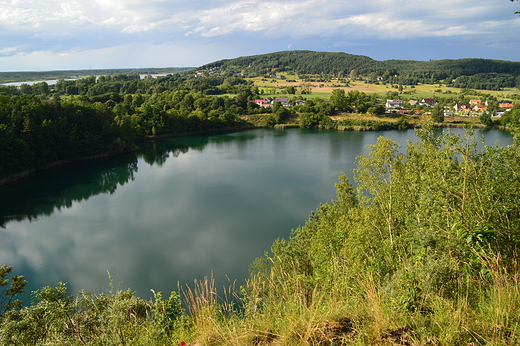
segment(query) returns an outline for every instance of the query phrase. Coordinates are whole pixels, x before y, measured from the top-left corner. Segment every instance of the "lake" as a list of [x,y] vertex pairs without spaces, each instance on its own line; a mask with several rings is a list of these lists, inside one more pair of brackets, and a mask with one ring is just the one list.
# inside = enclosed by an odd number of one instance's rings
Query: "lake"
[[[60,281],[67,282],[70,292],[75,294],[82,289],[99,294],[109,289],[109,272],[117,289],[132,288],[140,297],[149,298],[151,289],[167,294],[178,287],[213,274],[219,288],[235,281],[237,286],[243,284],[248,274],[248,265],[270,248],[276,238],[289,236],[292,229],[304,224],[312,210],[335,197],[334,184],[342,170],[351,178],[356,156],[367,153],[366,145],[374,143],[382,135],[403,144],[409,139],[416,141],[413,130],[375,132],[348,132],[296,129],[256,129],[236,133],[174,138],[141,143],[139,151],[112,158],[75,164],[41,172],[22,181],[0,187],[0,264],[13,265],[15,273],[24,275],[29,282],[28,292],[47,285],[54,286]],[[497,130],[475,130],[476,138],[484,135],[488,144],[507,145],[513,143],[509,132]],[[451,129],[456,133],[463,133],[462,129]]]
[[[30,81],[14,82],[2,83],[0,85],[5,86],[14,86],[19,87],[23,84],[33,85],[39,83],[45,82],[49,85],[54,85],[60,80],[58,79],[50,79],[46,80]],[[140,75],[140,79],[147,78],[157,78],[167,75],[165,74],[149,74],[147,75]],[[72,81],[80,79],[78,78],[68,78],[63,80],[67,81]]]

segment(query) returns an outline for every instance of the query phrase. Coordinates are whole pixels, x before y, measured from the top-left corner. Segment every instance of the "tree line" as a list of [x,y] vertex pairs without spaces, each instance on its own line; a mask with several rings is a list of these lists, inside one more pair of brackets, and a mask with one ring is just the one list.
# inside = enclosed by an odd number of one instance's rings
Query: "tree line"
[[[407,85],[415,85],[419,83],[427,83],[431,84],[443,81],[457,87],[468,88],[474,88],[478,85],[480,89],[497,90],[507,87],[520,87],[520,62],[516,62],[485,59],[449,59],[428,61],[394,60],[378,61],[365,56],[331,52],[295,51],[286,51],[267,54],[223,60],[202,66],[200,70],[212,70],[217,69],[225,71],[253,76],[271,75],[277,72],[290,72],[297,75],[316,74],[326,78],[332,75],[338,78],[361,76],[368,80]],[[469,80],[462,78],[454,82],[459,77],[469,77],[477,75],[476,80]]]
[[[244,113],[253,114],[261,110],[255,104],[249,101],[257,91],[255,87],[241,78],[197,78],[179,74],[166,76],[162,78],[141,78],[137,75],[116,74],[111,76],[91,77],[75,80],[60,80],[54,86],[43,82],[32,85],[22,84],[19,88],[5,85],[0,88],[0,179],[25,170],[41,167],[58,162],[133,149],[136,141],[150,136],[175,135],[248,126],[238,117]],[[219,95],[232,92],[233,96]]]

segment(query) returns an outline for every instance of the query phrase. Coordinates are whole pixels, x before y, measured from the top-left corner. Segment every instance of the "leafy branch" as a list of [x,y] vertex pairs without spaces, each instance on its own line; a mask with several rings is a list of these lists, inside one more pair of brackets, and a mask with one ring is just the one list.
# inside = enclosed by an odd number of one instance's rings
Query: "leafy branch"
[[[520,11],[516,11],[515,14],[520,14]],[[509,1],[513,2],[516,0],[511,0]]]

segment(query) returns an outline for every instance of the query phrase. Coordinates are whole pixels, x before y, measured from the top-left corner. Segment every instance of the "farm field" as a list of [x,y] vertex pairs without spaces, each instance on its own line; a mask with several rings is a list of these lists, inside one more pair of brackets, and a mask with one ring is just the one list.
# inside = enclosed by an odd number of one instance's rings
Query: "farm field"
[[[345,86],[345,83],[341,83],[337,80],[333,80],[326,82],[306,82],[298,77],[297,75],[281,74],[285,78],[266,78],[262,77],[246,78],[254,83],[259,89],[263,96],[268,97],[292,96],[285,91],[287,87],[292,86],[297,89],[296,95],[302,95],[299,91],[302,85],[306,85],[310,87],[311,93],[302,96],[307,99],[318,98],[322,98],[326,99],[330,97],[334,89],[344,89],[346,92],[355,90],[369,94],[376,94],[387,99],[387,92],[397,92],[398,89],[388,84],[370,84],[363,81],[349,81],[349,86]],[[420,84],[413,87],[403,85],[403,91],[398,94],[398,98],[405,100],[420,99],[431,97],[435,97],[439,99],[446,98],[452,98],[462,93],[464,89],[449,87],[438,84]],[[519,90],[515,88],[508,88],[499,91],[489,90],[476,90],[466,91],[465,95],[469,97],[481,98],[483,94],[493,96],[499,99],[512,99],[520,94]]]

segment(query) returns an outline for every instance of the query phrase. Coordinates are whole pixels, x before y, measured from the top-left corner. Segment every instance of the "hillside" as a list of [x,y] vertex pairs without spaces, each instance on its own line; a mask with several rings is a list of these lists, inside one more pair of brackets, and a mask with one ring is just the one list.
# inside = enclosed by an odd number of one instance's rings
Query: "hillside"
[[[310,74],[333,75],[341,78],[349,76],[352,71],[356,74],[370,80],[387,80],[391,78],[399,78],[391,82],[402,84],[413,85],[420,83],[435,83],[444,79],[447,83],[457,83],[457,87],[467,87],[474,88],[482,84],[481,88],[495,90],[499,88],[520,86],[520,62],[516,62],[486,59],[468,59],[419,61],[407,60],[394,60],[378,61],[366,56],[343,53],[331,52],[297,51],[285,51],[273,53],[217,61],[200,67],[201,70],[215,70],[239,72],[247,76],[262,75],[284,72],[290,72],[298,74]],[[457,77],[463,77],[461,81],[457,81]],[[467,77],[472,77],[468,82]]]

